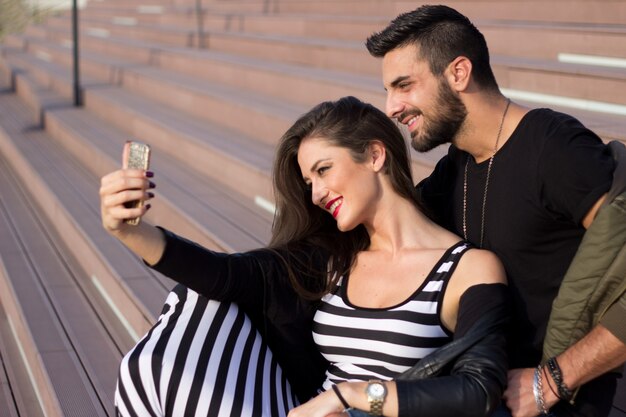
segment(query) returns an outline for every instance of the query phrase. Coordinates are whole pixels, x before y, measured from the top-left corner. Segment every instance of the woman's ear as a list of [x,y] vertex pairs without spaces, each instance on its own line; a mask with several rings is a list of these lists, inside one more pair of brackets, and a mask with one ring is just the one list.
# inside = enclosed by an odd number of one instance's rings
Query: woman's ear
[[373,140],[369,145],[370,164],[375,172],[381,171],[384,165],[386,158],[386,149],[383,143],[378,140]]

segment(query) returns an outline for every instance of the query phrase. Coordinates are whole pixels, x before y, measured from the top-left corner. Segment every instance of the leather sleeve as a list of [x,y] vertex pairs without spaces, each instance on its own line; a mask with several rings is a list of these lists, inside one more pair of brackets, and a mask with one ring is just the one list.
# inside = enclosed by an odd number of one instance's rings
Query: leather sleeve
[[259,295],[264,293],[264,273],[273,272],[272,275],[281,276],[283,271],[267,271],[272,268],[280,268],[280,264],[267,253],[260,250],[243,253],[223,253],[210,250],[177,235],[167,230],[160,228],[164,234],[166,245],[161,259],[151,268],[180,283],[210,299],[247,304],[261,303],[263,299]]
[[[424,358],[427,362],[420,367],[424,372],[416,379],[396,379],[398,393],[399,417],[427,415],[431,417],[474,417],[491,415],[500,402],[505,385],[508,366],[505,333],[509,317],[508,288],[501,284],[471,286],[461,299],[457,329],[463,331],[451,344],[451,349],[441,349],[430,358]],[[446,355],[445,350],[450,351],[463,343],[463,338],[475,340],[447,363],[442,364],[441,357]],[[477,321],[472,321],[477,317],[481,318]],[[478,331],[481,335],[476,337]]]

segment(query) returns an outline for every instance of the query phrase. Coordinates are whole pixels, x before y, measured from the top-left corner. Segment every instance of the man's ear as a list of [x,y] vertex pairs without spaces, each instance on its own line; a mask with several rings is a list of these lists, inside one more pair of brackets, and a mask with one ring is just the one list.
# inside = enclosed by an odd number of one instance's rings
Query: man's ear
[[375,172],[379,172],[384,166],[386,158],[386,149],[383,143],[379,140],[375,140],[370,143],[368,147],[371,166]]
[[452,61],[445,70],[446,77],[450,86],[454,91],[459,92],[465,91],[469,85],[473,69],[471,61],[466,56],[459,56]]

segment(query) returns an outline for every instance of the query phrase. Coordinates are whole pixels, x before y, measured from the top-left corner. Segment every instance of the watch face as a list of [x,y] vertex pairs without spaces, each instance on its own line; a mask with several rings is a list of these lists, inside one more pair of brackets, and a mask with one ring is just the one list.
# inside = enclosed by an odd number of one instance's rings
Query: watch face
[[373,383],[368,386],[368,394],[374,398],[381,398],[385,395],[386,389],[384,385],[380,383]]

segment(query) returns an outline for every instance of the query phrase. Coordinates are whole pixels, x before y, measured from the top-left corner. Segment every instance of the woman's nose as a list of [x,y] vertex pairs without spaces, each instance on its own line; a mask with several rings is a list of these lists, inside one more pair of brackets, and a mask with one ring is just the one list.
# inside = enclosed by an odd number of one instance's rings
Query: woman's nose
[[323,185],[316,181],[311,183],[312,191],[312,201],[314,205],[321,206],[328,195],[328,191]]

